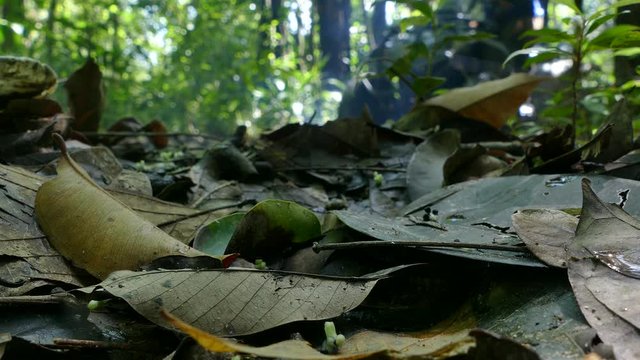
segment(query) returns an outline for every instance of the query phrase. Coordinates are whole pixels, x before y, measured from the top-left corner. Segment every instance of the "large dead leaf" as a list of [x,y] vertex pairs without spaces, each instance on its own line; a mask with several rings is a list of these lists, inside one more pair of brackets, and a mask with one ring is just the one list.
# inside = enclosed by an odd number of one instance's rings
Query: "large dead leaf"
[[567,258],[566,247],[573,239],[578,222],[577,218],[562,211],[551,209],[525,209],[519,211],[512,215],[513,226],[520,238],[537,257],[549,265],[557,267],[566,268],[566,262]]
[[35,194],[44,180],[37,175],[16,167],[0,165],[0,233],[0,296],[13,296],[22,295],[41,286],[58,286],[62,284],[77,286],[82,285],[73,270],[65,261],[49,244],[44,235],[38,227],[33,215]]
[[640,222],[616,206],[603,203],[590,188],[590,182],[586,179],[582,181],[583,195],[583,206],[580,221],[577,228],[575,240],[569,244],[567,252],[569,256],[568,267],[569,279],[583,314],[587,320],[597,331],[603,341],[613,346],[616,357],[620,359],[640,359],[640,332],[633,324],[640,324],[638,307],[636,299],[640,294],[640,280],[629,277],[609,267],[597,259],[593,254],[618,254],[637,249],[640,237]]
[[414,200],[434,190],[441,188],[444,184],[444,175],[443,171],[444,165],[447,160],[460,146],[460,134],[454,130],[446,130],[432,135],[422,143],[416,147],[415,151],[407,167],[407,188],[410,198]]
[[104,94],[102,80],[102,74],[99,67],[93,59],[89,58],[84,65],[69,76],[64,86],[67,91],[68,101],[73,115],[75,119],[73,128],[78,131],[90,131],[94,132],[98,130],[100,121],[104,107]]
[[[429,251],[443,253],[449,255],[484,261],[516,265],[536,267],[546,266],[536,259],[522,246],[522,242],[515,236],[484,224],[466,225],[449,224],[445,227],[432,223],[408,217],[385,218],[374,214],[361,214],[343,210],[334,212],[345,225],[354,230],[367,235],[374,239],[386,241],[389,246],[403,246],[402,241],[416,241],[426,245],[442,243],[444,245],[425,248]],[[465,248],[459,246],[463,243],[469,246]]]
[[484,82],[474,86],[455,89],[444,94],[427,100],[423,105],[430,106],[440,106],[460,114],[466,117],[487,123],[496,128],[501,128],[509,117],[515,114],[521,104],[528,98],[530,94],[544,78],[521,73],[515,73],[503,79]]
[[152,224],[142,218],[122,203],[116,200],[92,181],[88,174],[69,157],[63,139],[58,135],[54,135],[63,152],[58,164],[58,177],[42,185],[36,194],[35,208],[37,219],[43,231],[57,250],[76,265],[85,269],[94,276],[101,278],[116,270],[127,269],[134,269],[159,257],[171,255],[181,255],[196,256],[204,254],[176,240]]
[[99,285],[110,293],[127,301],[134,309],[153,322],[167,327],[167,321],[160,317],[160,308],[164,308],[189,324],[213,333],[227,336],[251,334],[291,322],[305,320],[321,320],[335,317],[356,307],[363,301],[377,282],[377,278],[344,278],[321,276],[309,276],[293,273],[249,270],[242,269],[196,271],[190,270],[135,272],[121,270],[111,275]]

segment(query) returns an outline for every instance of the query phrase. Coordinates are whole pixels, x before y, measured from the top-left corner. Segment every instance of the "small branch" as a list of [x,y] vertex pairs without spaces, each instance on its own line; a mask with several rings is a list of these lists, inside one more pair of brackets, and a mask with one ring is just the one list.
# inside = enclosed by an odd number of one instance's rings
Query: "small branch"
[[319,171],[326,170],[330,171],[349,170],[373,171],[384,172],[406,172],[406,168],[397,168],[375,167],[370,167],[348,166],[343,167],[289,167],[279,168],[276,170],[283,171]]
[[111,137],[125,137],[146,136],[150,137],[161,136],[175,137],[179,136],[192,137],[196,137],[215,140],[223,140],[223,137],[219,136],[204,134],[196,134],[185,132],[158,133],[150,132],[137,132],[133,131],[131,132],[83,132],[81,133],[88,136]]
[[115,349],[122,350],[133,350],[135,347],[128,343],[121,343],[101,341],[91,340],[76,339],[58,338],[53,338],[53,345],[46,345],[51,348],[68,349],[100,349],[111,350]]
[[75,298],[68,294],[64,293],[64,294],[41,295],[35,296],[14,296],[0,297],[0,306],[7,305],[13,305],[36,304],[34,305],[43,304],[56,304],[71,303],[75,302]]
[[157,227],[160,227],[175,224],[185,220],[193,218],[213,212],[229,208],[239,207],[250,204],[254,204],[257,202],[253,199],[247,199],[249,200],[244,200],[240,202],[219,207],[200,211],[171,220],[156,224]]
[[494,250],[516,252],[528,252],[528,249],[524,247],[518,247],[510,245],[500,245],[484,244],[462,243],[441,242],[419,241],[414,241],[399,240],[395,241],[361,241],[341,243],[320,244],[316,242],[313,243],[313,250],[316,252],[327,250],[338,250],[377,247],[400,247],[398,248],[409,247],[438,248],[462,248],[475,249]]

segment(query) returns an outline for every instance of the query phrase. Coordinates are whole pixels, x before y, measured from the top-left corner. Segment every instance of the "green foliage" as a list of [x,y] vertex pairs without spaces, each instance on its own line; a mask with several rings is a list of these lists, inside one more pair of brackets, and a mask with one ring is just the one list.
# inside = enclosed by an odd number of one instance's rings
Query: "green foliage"
[[[406,83],[418,97],[424,98],[429,96],[436,88],[444,83],[445,79],[432,75],[434,66],[439,61],[451,61],[444,57],[445,51],[450,48],[459,47],[470,42],[489,39],[495,36],[491,34],[479,31],[471,30],[466,33],[459,33],[454,24],[448,24],[439,23],[436,11],[447,1],[395,0],[396,3],[406,5],[411,11],[411,15],[400,20],[400,28],[403,33],[418,28],[428,28],[429,34],[427,43],[419,35],[415,41],[405,46],[403,55],[395,59],[392,64],[387,70],[387,74],[391,77],[397,77]],[[425,68],[422,75],[414,72],[413,65],[420,60],[424,60]]]
[[550,106],[542,114],[556,124],[570,122],[574,130],[573,142],[578,138],[587,141],[605,118],[611,105],[616,101],[616,96],[622,93],[623,89],[614,87],[613,82],[612,71],[595,71],[611,65],[612,55],[622,56],[638,54],[638,43],[627,39],[639,38],[640,28],[629,25],[607,26],[617,15],[618,7],[640,3],[640,0],[624,0],[616,2],[614,6],[601,9],[590,15],[585,14],[578,8],[573,0],[556,0],[557,4],[569,7],[575,15],[561,20],[568,27],[564,30],[548,28],[528,31],[523,35],[531,39],[525,44],[525,48],[514,52],[505,60],[505,64],[517,56],[525,55],[529,57],[525,62],[525,66],[563,59],[570,59],[573,67],[565,76],[571,84],[570,89],[558,91],[550,101]]
[[[89,55],[95,58],[103,70],[107,97],[107,105],[103,121],[103,128],[123,116],[132,115],[145,122],[157,117],[167,124],[171,130],[197,129],[212,132],[229,133],[239,124],[269,127],[310,118],[316,109],[316,99],[321,96],[319,50],[307,45],[313,35],[305,33],[300,25],[297,31],[278,32],[276,27],[287,22],[287,13],[300,13],[301,2],[291,0],[278,18],[273,18],[270,9],[260,10],[260,2],[244,0],[219,1],[177,0],[159,2],[151,1],[96,0],[77,2],[69,0],[25,1],[25,19],[19,24],[25,28],[18,36],[20,40],[12,50],[15,54],[37,58],[50,64],[63,79],[81,65]],[[59,90],[55,97],[64,103],[64,93]]]

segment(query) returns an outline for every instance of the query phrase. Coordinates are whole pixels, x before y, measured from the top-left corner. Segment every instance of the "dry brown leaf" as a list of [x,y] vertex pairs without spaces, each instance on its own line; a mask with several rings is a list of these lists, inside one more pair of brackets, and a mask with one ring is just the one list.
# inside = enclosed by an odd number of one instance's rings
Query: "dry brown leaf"
[[503,79],[484,82],[474,86],[454,89],[442,95],[427,100],[424,104],[428,106],[436,106],[443,107],[469,118],[484,122],[496,128],[501,128],[509,117],[513,115],[539,83],[547,78],[520,73],[515,73]]
[[63,151],[58,166],[58,176],[42,185],[36,196],[35,209],[38,222],[54,247],[65,257],[98,278],[102,279],[115,270],[134,269],[159,257],[173,255],[200,256],[204,254],[178,241],[138,215],[124,204],[116,200],[92,181],[88,174],[69,157],[63,139],[56,133],[55,138]]
[[102,82],[102,74],[99,67],[93,59],[89,58],[84,65],[69,76],[64,86],[67,91],[69,105],[75,120],[73,128],[78,131],[97,131],[104,107],[104,94]]

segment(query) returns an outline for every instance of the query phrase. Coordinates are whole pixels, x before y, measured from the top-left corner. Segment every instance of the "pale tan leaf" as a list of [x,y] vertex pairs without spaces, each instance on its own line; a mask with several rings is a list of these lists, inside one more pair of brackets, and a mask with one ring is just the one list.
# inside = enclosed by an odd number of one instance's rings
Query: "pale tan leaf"
[[547,78],[520,73],[515,73],[503,79],[484,82],[474,86],[454,89],[442,95],[427,100],[424,104],[428,106],[440,106],[460,114],[466,117],[487,123],[496,128],[501,128],[509,117],[515,114],[519,107],[529,96],[538,84]]
[[335,317],[358,306],[369,293],[376,283],[377,279],[343,278],[320,276],[309,276],[293,273],[239,269],[222,270],[188,270],[139,272],[121,271],[114,273],[99,285],[113,295],[124,299],[137,311],[153,322],[166,326],[166,321],[160,317],[160,308],[164,308],[190,324],[212,333],[224,335],[243,335],[259,332],[279,325],[302,320],[319,320]]

